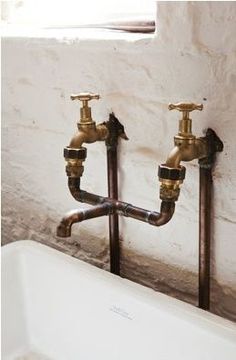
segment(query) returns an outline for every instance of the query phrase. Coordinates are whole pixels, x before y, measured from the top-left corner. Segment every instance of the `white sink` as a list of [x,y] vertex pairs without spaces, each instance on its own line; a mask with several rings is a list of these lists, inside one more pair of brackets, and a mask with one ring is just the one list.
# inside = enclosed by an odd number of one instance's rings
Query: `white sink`
[[106,272],[45,246],[32,241],[19,241],[2,247],[2,360],[14,359],[89,360],[167,360],[171,359],[184,360],[236,360],[236,324],[182,302]]

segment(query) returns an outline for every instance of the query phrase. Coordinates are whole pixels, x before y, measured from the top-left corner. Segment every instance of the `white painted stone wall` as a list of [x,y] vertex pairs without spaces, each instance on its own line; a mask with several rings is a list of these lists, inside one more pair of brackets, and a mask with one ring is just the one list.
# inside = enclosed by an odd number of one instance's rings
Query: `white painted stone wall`
[[[109,260],[107,228],[107,218],[91,220],[73,228],[73,237],[68,241],[58,241],[55,236],[55,227],[63,214],[73,208],[87,206],[75,202],[68,191],[62,151],[76,129],[76,120],[79,115],[79,105],[69,100],[70,93],[86,90],[99,93],[103,99],[92,103],[94,118],[98,122],[106,120],[112,110],[124,125],[130,141],[120,143],[119,158],[120,199],[154,211],[159,209],[159,185],[157,175],[158,164],[163,162],[173,145],[173,137],[177,132],[179,113],[167,111],[168,102],[187,101],[204,103],[204,111],[192,114],[194,134],[201,136],[207,127],[213,128],[224,142],[224,151],[219,155],[214,172],[214,204],[212,254],[212,311],[229,318],[236,320],[236,223],[235,200],[236,174],[236,90],[236,2],[158,2],[157,7],[157,33],[153,36],[108,33],[104,32],[87,34],[67,30],[59,32],[51,31],[19,36],[9,35],[2,38],[2,124],[3,146],[2,155],[3,223],[3,242],[29,238],[57,245],[64,251],[107,269]],[[120,218],[123,275],[142,283],[196,304],[198,259],[198,165],[196,161],[186,164],[187,174],[176,209],[174,217],[168,225],[158,228],[130,219]],[[106,196],[106,155],[104,142],[88,145],[88,156],[82,181],[83,189]]]

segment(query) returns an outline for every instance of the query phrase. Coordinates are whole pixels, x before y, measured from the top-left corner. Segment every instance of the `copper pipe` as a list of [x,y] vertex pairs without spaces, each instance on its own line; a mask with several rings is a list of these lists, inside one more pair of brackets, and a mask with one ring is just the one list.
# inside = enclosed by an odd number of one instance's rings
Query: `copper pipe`
[[78,201],[87,203],[95,205],[96,204],[104,204],[108,203],[113,205],[113,211],[122,216],[131,217],[140,221],[146,222],[154,226],[161,226],[169,222],[172,217],[174,213],[175,206],[175,202],[169,201],[162,201],[160,213],[159,212],[151,211],[141,208],[134,206],[131,204],[117,200],[89,193],[80,189],[79,186],[80,183],[78,178],[70,178],[69,176],[68,181],[69,188],[73,197]]
[[57,236],[62,237],[70,237],[71,235],[71,229],[73,224],[76,223],[93,218],[100,217],[106,215],[107,215],[112,211],[113,205],[109,203],[104,203],[106,204],[101,204],[93,207],[89,209],[78,209],[70,211],[64,216],[59,225],[57,228]]
[[[119,221],[117,212],[112,213],[114,214],[109,214],[109,233],[110,255],[110,271],[116,275],[120,275],[120,257],[119,234]],[[107,146],[107,163],[108,185],[108,194],[109,198],[114,200],[118,200],[118,189],[117,166],[117,144],[111,146]]]
[[91,205],[95,205],[104,203],[104,202],[107,198],[94,194],[86,192],[86,191],[80,189],[80,178],[72,177],[68,177],[68,186],[71,194],[74,198],[76,200],[83,203],[87,203]]
[[208,149],[208,157],[199,160],[199,198],[199,293],[198,306],[203,309],[209,310],[210,306],[210,260],[211,238],[211,217],[212,195],[212,188],[213,184],[212,173],[212,169],[214,165],[216,157],[216,153],[223,151],[223,143],[213,129],[207,128],[205,139],[206,140]]
[[175,203],[173,202],[166,201],[162,201],[161,205],[161,209],[160,213],[155,211],[151,211],[141,208],[132,205],[124,202],[117,202],[117,212],[121,215],[139,220],[140,221],[149,223],[150,225],[157,226],[161,226],[169,222],[173,215],[175,207]]
[[210,304],[210,252],[211,230],[211,208],[212,172],[211,167],[202,167],[200,164],[199,173],[200,177],[200,181],[199,214],[199,303],[199,307],[206,310],[209,310]]

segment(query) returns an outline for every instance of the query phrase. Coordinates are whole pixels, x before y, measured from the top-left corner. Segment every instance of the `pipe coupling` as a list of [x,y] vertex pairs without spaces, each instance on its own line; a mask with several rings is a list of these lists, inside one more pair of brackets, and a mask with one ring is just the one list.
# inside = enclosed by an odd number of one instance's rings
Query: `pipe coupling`
[[183,181],[185,177],[185,172],[186,170],[184,166],[180,166],[179,168],[171,168],[163,164],[159,166],[158,173],[159,179],[161,183],[160,190],[160,199],[164,201],[177,201],[180,193],[180,185]]
[[180,192],[179,182],[174,181],[171,183],[165,183],[163,180],[160,187],[160,199],[163,201],[170,201],[172,202],[177,201],[179,196]]
[[79,148],[73,148],[68,147],[64,148],[64,156],[67,163],[66,168],[66,172],[68,177],[77,177],[77,178],[82,176],[84,170],[84,166],[82,165],[83,161],[85,161],[87,154],[87,149],[83,147]]

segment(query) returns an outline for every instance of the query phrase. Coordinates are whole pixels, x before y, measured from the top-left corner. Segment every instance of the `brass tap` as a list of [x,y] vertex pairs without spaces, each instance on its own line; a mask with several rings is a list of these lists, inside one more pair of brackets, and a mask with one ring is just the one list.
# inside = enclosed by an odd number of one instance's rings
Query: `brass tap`
[[67,163],[66,170],[68,176],[77,177],[82,176],[84,168],[83,165],[83,161],[85,161],[87,153],[87,149],[83,147],[83,143],[93,143],[97,141],[103,141],[107,139],[109,134],[108,128],[105,123],[97,124],[93,121],[91,113],[91,109],[88,105],[89,100],[98,99],[101,97],[97,94],[87,93],[80,93],[71,95],[71,100],[78,100],[82,102],[82,106],[80,110],[80,119],[77,123],[78,131],[75,135],[71,140],[69,146],[64,149],[64,156]]
[[82,102],[82,106],[80,109],[80,119],[77,124],[79,132],[73,137],[70,143],[69,147],[74,148],[81,148],[83,143],[92,143],[96,141],[101,141],[106,140],[108,134],[108,130],[104,123],[96,125],[96,121],[93,121],[91,113],[91,109],[88,105],[88,101],[95,99],[100,99],[100,96],[98,94],[86,93],[81,93],[76,95],[71,95],[71,100],[78,100]]
[[193,103],[179,103],[177,104],[168,104],[169,111],[174,109],[182,112],[182,117],[179,121],[179,129],[178,133],[174,138],[174,143],[175,145],[168,157],[165,164],[160,165],[158,173],[161,184],[160,191],[160,197],[162,200],[173,201],[177,201],[180,190],[180,185],[183,181],[185,177],[185,167],[180,165],[181,161],[190,161],[196,159],[201,159],[207,157],[208,151],[207,141],[203,138],[196,138],[192,133],[192,121],[189,117],[189,112],[196,110],[200,111],[204,108],[202,104],[198,105]]

